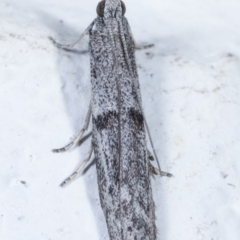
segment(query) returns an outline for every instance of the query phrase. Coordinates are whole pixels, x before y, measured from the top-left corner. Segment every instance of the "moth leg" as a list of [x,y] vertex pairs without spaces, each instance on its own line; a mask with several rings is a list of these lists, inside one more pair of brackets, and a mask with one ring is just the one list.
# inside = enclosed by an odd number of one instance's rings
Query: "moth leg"
[[141,50],[153,47],[154,45],[155,44],[141,45],[137,44],[134,40],[135,48],[137,50]]
[[[154,166],[150,163],[149,162],[150,166],[151,172],[156,175],[171,177],[173,176],[172,174],[168,173],[167,173],[163,171],[160,172],[157,168],[153,167]],[[154,161],[154,158],[151,152],[147,149],[147,155],[149,160]]]
[[128,24],[129,32],[133,40],[134,44],[136,50],[140,50],[150,48],[154,46],[154,44],[141,45],[137,44],[137,43],[134,38],[130,27]]
[[91,147],[91,148],[87,155],[85,159],[78,169],[70,176],[61,184],[61,187],[64,187],[71,182],[80,174],[81,174],[85,167],[87,163],[90,159],[93,151],[93,147]]
[[173,175],[169,173],[162,171],[161,172],[156,168],[151,165],[153,164],[150,164],[150,166],[152,173],[156,175],[160,175],[162,177],[163,176],[172,177]]
[[[144,119],[146,129],[147,133],[147,134],[149,138],[153,153],[154,153],[154,156],[158,165],[158,169],[155,169],[150,163],[152,169],[154,169],[153,173],[154,171],[154,173],[159,175],[162,176],[172,177],[173,175],[169,173],[167,173],[161,170],[160,164],[156,153],[152,139],[148,125],[146,121],[146,119]],[[157,170],[157,172],[155,171]]]
[[91,114],[91,104],[90,104],[87,115],[85,121],[84,125],[82,129],[73,141],[64,147],[59,149],[53,149],[52,151],[55,153],[63,152],[67,151],[73,146],[77,144],[82,138],[84,133],[88,128],[90,120]]
[[48,37],[51,42],[57,47],[63,49],[69,49],[74,47],[84,36],[88,34],[88,33],[92,28],[95,23],[95,19],[88,27],[79,37],[74,43],[67,45],[63,45],[59,43],[58,43],[50,36]]
[[154,161],[154,158],[151,152],[147,149],[147,153],[148,157],[149,160]]

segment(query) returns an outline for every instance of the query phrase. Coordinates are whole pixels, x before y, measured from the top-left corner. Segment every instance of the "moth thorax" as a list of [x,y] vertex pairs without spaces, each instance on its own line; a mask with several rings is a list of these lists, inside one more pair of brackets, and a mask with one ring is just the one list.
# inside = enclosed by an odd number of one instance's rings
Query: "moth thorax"
[[115,34],[119,35],[119,30],[118,23],[116,19],[112,19],[111,23],[112,27],[112,31],[114,35]]

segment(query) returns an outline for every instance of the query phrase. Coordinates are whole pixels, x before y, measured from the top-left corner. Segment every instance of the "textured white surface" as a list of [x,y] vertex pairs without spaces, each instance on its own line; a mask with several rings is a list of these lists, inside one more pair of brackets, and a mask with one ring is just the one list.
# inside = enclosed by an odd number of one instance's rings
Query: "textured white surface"
[[[127,9],[126,14],[136,39],[140,43],[156,43],[155,48],[138,52],[136,56],[139,70],[143,104],[163,170],[169,171],[176,176],[171,179],[156,177],[153,181],[154,196],[157,207],[157,224],[159,231],[159,240],[239,240],[240,232],[240,161],[240,127],[240,14],[240,2],[236,0],[198,0],[160,1],[152,0],[144,1],[130,0],[125,2]],[[1,121],[0,216],[0,240],[49,240],[108,239],[107,232],[98,196],[95,166],[90,167],[88,171],[65,189],[60,188],[59,184],[80,165],[90,146],[90,138],[82,146],[64,154],[53,154],[50,149],[63,146],[82,128],[90,97],[89,56],[78,52],[68,52],[57,50],[46,37],[51,35],[63,43],[71,43],[94,20],[97,2],[80,0],[64,1],[50,0],[46,1],[34,0],[7,1],[1,0],[0,5],[0,117]],[[88,36],[76,48],[81,51],[87,49]]]

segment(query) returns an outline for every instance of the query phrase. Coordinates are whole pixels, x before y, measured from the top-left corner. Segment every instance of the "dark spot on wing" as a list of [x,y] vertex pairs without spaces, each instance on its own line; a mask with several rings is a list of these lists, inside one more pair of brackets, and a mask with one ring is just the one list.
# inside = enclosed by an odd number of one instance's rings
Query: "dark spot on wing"
[[130,118],[133,119],[134,122],[137,127],[142,130],[143,128],[143,124],[144,120],[143,115],[141,112],[134,110],[136,109],[131,108],[129,112]]
[[117,116],[117,115],[116,111],[109,111],[105,113],[104,113],[101,115],[99,115],[95,118],[93,118],[93,122],[96,126],[97,130],[100,131],[104,129],[108,128],[108,127],[111,122],[111,120],[116,118]]

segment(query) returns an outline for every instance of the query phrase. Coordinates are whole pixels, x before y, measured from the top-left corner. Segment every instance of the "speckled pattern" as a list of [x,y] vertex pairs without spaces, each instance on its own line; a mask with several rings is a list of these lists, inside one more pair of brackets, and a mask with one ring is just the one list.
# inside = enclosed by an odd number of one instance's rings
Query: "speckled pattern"
[[[106,1],[105,14],[104,18],[98,17],[95,22],[95,28],[90,31],[90,41],[89,45],[91,62],[92,106],[93,137],[92,142],[97,162],[97,173],[100,199],[102,208],[104,212],[108,228],[109,234],[111,240],[156,240],[156,231],[153,199],[150,178],[150,171],[149,162],[147,158],[146,137],[144,123],[144,118],[139,94],[140,92],[136,67],[134,52],[134,43],[129,30],[129,26],[126,18],[117,14],[116,19],[107,14],[106,6],[112,6],[110,1]],[[119,1],[114,1],[115,6],[121,6]],[[130,62],[131,68],[128,67]]]

